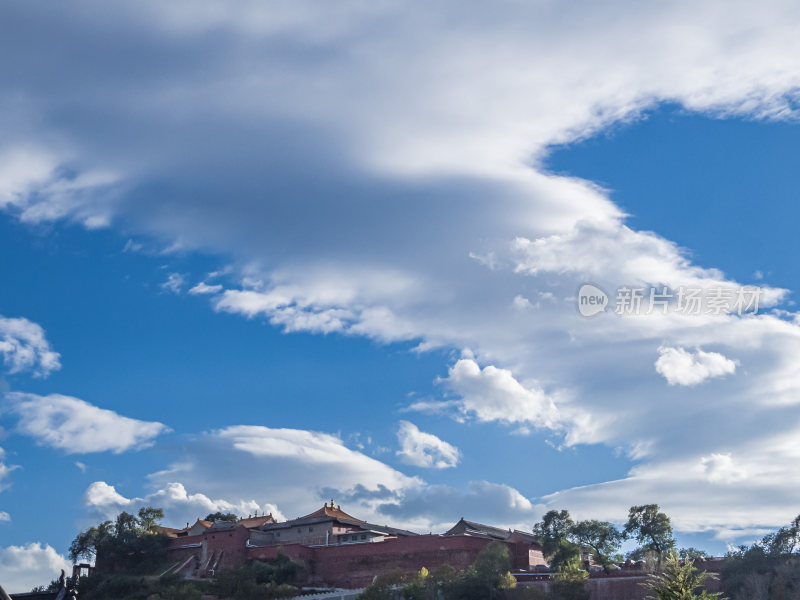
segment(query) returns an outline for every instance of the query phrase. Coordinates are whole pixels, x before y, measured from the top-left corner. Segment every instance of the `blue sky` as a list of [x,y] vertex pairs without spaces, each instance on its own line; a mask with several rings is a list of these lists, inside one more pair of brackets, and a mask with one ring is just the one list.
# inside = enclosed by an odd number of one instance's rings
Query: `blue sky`
[[[632,504],[658,502],[672,518],[681,543],[718,552],[788,522],[797,514],[800,336],[793,290],[797,289],[797,119],[796,10],[778,3],[754,17],[748,5],[625,7],[625,16],[592,4],[570,19],[547,4],[507,5],[491,12],[444,3],[424,15],[400,5],[331,7],[253,3],[192,5],[122,2],[113,10],[76,1],[45,10],[35,2],[1,8],[0,52],[20,58],[0,66],[0,340],[0,450],[0,582],[15,590],[45,582],[63,563],[68,544],[79,528],[145,504],[162,506],[175,526],[217,510],[299,516],[333,496],[350,513],[422,531],[441,531],[461,517],[526,530],[550,507],[621,523]],[[588,281],[612,294],[618,286],[722,289],[762,286],[759,314],[578,315],[575,290]]]

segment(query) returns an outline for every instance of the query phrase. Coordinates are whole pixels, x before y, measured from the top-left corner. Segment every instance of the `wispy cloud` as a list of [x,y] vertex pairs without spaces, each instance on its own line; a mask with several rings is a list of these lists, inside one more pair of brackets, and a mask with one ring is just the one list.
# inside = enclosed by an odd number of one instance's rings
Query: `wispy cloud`
[[170,430],[162,423],[143,421],[126,417],[109,410],[100,408],[77,398],[56,394],[44,396],[14,392],[5,395],[4,410],[18,417],[16,430],[20,433],[33,437],[37,443],[62,450],[68,454],[111,451],[117,453],[138,449],[151,445],[155,437]]

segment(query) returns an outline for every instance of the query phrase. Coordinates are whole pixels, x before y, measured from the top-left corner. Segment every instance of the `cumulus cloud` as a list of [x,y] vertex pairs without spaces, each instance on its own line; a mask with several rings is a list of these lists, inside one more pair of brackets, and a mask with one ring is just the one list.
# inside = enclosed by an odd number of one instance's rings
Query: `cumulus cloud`
[[[149,476],[149,484],[153,491],[139,499],[131,500],[118,493],[112,483],[96,482],[87,490],[86,503],[96,512],[114,513],[121,507],[145,502],[164,507],[169,518],[175,521],[189,520],[213,511],[212,507],[228,507],[246,515],[259,509],[293,518],[316,509],[333,494],[341,498],[357,489],[366,493],[388,490],[400,493],[424,484],[421,479],[408,476],[377,460],[347,447],[341,439],[331,434],[302,430],[240,425],[196,436],[182,445],[179,454],[168,467]],[[352,510],[368,517],[376,516],[377,497],[365,498],[353,501]],[[253,473],[269,473],[270,477],[254,477]]]
[[0,315],[0,353],[3,357],[4,364],[9,373],[17,373],[27,371],[31,371],[35,376],[44,377],[52,372],[61,368],[60,355],[52,349],[41,326],[23,318],[6,318]]
[[719,353],[713,352],[705,352],[699,349],[692,352],[680,347],[667,347],[663,346],[658,348],[659,356],[655,363],[656,371],[664,377],[670,385],[694,386],[708,379],[736,373],[736,362]]
[[165,512],[166,523],[177,527],[185,521],[191,522],[214,512],[231,512],[239,516],[254,514],[258,512],[266,512],[271,514],[277,519],[285,519],[276,505],[250,499],[231,502],[221,499],[213,499],[201,493],[189,493],[181,483],[172,482],[142,497],[127,498],[119,493],[114,486],[102,481],[92,483],[87,489],[83,498],[84,503],[93,517],[104,519],[112,519],[123,510],[135,511],[144,506],[151,506],[162,508]]
[[746,478],[746,472],[735,463],[730,453],[713,453],[701,459],[702,466],[709,481],[713,483],[732,483]]
[[24,545],[0,547],[0,579],[5,590],[9,593],[18,593],[27,592],[35,586],[46,585],[52,580],[59,576],[62,569],[70,574],[72,563],[49,545],[36,542],[32,542]]
[[498,368],[492,365],[481,368],[473,358],[461,358],[449,370],[448,377],[438,380],[458,396],[458,400],[442,402],[423,402],[415,403],[410,406],[410,410],[435,411],[443,411],[452,406],[462,415],[474,417],[479,421],[497,421],[509,424],[529,424],[537,427],[554,428],[558,426],[559,416],[557,408],[551,399],[538,387],[527,388],[517,381],[510,370]]
[[397,454],[404,463],[418,467],[442,469],[456,467],[460,459],[460,451],[454,446],[432,434],[420,431],[417,426],[407,421],[401,421],[398,428],[397,437],[401,447]]
[[56,394],[44,396],[15,392],[6,394],[4,410],[18,416],[17,431],[35,438],[37,443],[62,450],[69,454],[111,451],[117,453],[138,449],[151,445],[155,437],[169,430],[165,425],[157,422],[143,421],[126,417],[109,410],[103,409],[77,398]]
[[[565,429],[567,443],[606,443],[656,471],[668,457],[698,469],[702,458],[759,446],[797,420],[800,326],[776,315],[619,318],[610,313],[582,321],[568,300],[585,280],[609,290],[632,284],[737,286],[711,265],[695,265],[683,250],[657,234],[633,231],[606,192],[588,182],[546,173],[541,166],[550,146],[583,138],[667,100],[705,115],[773,119],[794,118],[800,86],[800,43],[796,10],[788,1],[753,9],[752,3],[632,4],[617,12],[587,1],[566,18],[551,5],[535,3],[470,8],[445,1],[421,15],[402,3],[268,6],[247,1],[233,8],[209,1],[202,11],[160,2],[125,2],[88,11],[76,0],[44,13],[26,5],[1,15],[0,51],[26,59],[3,70],[3,81],[20,95],[0,98],[2,131],[1,208],[29,222],[68,218],[92,225],[124,219],[128,230],[189,249],[218,253],[235,263],[240,283],[210,296],[213,309],[267,320],[286,331],[339,332],[385,341],[418,340],[417,348],[471,348],[476,355],[456,364],[443,382],[451,396],[428,407],[484,422]],[[652,374],[657,348],[698,348],[678,371],[697,374],[701,347],[716,347],[724,360],[711,359],[717,373],[733,355],[742,366],[740,377],[718,377],[712,398],[698,385],[665,385]],[[623,509],[634,483],[639,497],[652,497],[663,488],[695,497],[678,470],[665,469],[659,479],[637,476],[580,492],[608,496]],[[684,504],[699,526],[750,513],[753,523],[785,523],[785,506],[743,494],[712,514]],[[348,456],[348,486],[364,468],[372,491],[406,486],[400,474]],[[246,453],[221,433],[199,438],[197,447],[222,447],[222,455],[269,463],[278,455]],[[791,482],[790,447],[775,449],[773,465]],[[55,27],[66,40],[57,56],[46,52]],[[121,74],[117,65],[141,47],[136,68]],[[765,287],[765,306],[779,303],[785,291]],[[295,447],[296,440],[244,443],[248,446]],[[200,463],[181,472],[199,482]],[[228,464],[211,460],[225,481]],[[318,468],[325,485],[338,486]],[[316,445],[337,446],[312,436]],[[763,482],[763,495],[777,490]]]
[[0,522],[4,521],[8,522],[12,520],[8,512],[2,511],[0,511]]

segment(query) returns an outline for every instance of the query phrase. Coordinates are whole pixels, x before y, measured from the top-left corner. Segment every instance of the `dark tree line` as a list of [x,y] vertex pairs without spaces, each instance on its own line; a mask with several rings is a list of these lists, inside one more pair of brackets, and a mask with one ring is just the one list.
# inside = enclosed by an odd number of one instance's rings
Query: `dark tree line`
[[534,525],[533,532],[540,542],[551,569],[556,571],[563,566],[580,559],[584,551],[588,551],[594,563],[601,566],[607,573],[624,558],[617,552],[626,539],[634,539],[640,546],[629,554],[628,558],[638,560],[650,553],[659,558],[675,548],[675,542],[669,517],[661,511],[656,503],[630,507],[627,521],[622,530],[617,529],[614,524],[606,521],[586,520],[575,522],[566,510],[551,510],[544,515],[541,522]]

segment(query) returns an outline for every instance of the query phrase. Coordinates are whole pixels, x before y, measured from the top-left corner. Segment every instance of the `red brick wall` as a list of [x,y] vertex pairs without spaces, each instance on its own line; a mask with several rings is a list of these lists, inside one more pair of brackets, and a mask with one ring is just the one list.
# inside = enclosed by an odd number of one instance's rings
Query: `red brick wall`
[[[478,554],[490,541],[482,538],[451,536],[426,535],[404,538],[391,539],[384,542],[310,548],[298,545],[274,546],[247,549],[248,559],[261,559],[268,560],[276,557],[279,551],[305,565],[310,582],[345,588],[355,588],[368,585],[376,575],[399,569],[409,573],[417,572],[422,566],[432,570],[446,562],[457,569],[463,569],[473,563]],[[527,565],[528,556],[526,547],[524,557]],[[512,546],[512,556],[519,555]]]
[[[280,552],[304,565],[309,583],[347,588],[361,587],[372,582],[374,576],[397,569],[412,573],[424,566],[430,570],[447,563],[457,569],[464,569],[474,562],[478,554],[491,540],[476,537],[427,535],[391,539],[381,542],[335,546],[308,547],[297,544],[248,548],[249,531],[242,527],[227,531],[206,532],[202,535],[179,538],[170,541],[170,560],[184,560],[194,554],[198,556],[201,570],[222,555],[218,569],[235,567],[256,559],[268,560],[276,558]],[[530,545],[509,543],[508,547],[511,553],[514,569],[528,569]],[[178,548],[183,545],[202,542],[202,548]],[[201,571],[200,575],[209,575]]]

